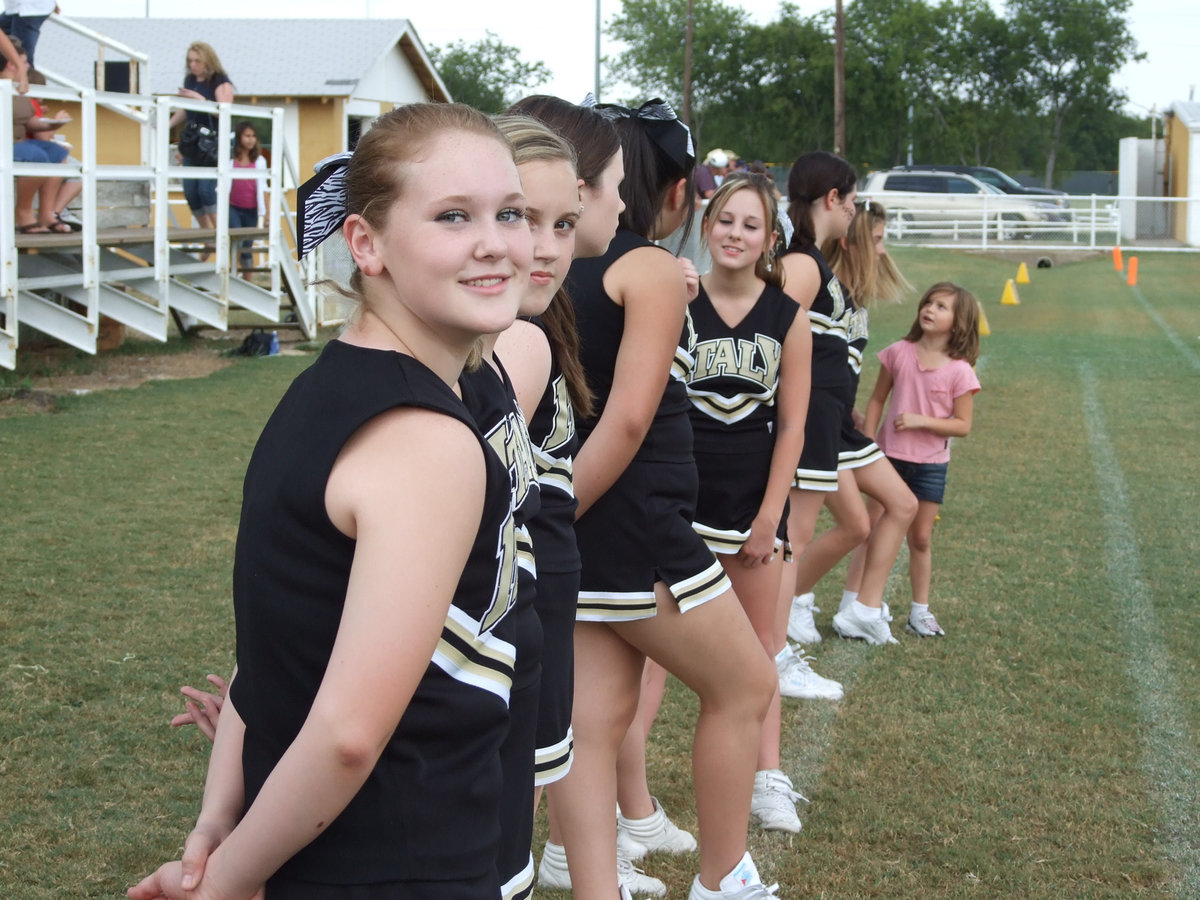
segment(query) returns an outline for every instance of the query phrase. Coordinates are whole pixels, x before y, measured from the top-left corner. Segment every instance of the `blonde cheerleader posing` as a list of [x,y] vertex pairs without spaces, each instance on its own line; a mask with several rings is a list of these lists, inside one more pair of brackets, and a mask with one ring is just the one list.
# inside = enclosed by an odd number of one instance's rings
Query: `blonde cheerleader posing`
[[[919,501],[918,513],[908,531],[912,604],[906,629],[921,637],[945,635],[929,608],[929,593],[932,567],[931,534],[944,494],[951,438],[966,436],[971,430],[974,394],[981,388],[973,368],[979,353],[979,305],[974,295],[951,282],[940,282],[930,287],[920,301],[917,318],[906,337],[878,353],[882,366],[867,408],[864,431],[875,439]],[[892,395],[884,413],[884,402]]]

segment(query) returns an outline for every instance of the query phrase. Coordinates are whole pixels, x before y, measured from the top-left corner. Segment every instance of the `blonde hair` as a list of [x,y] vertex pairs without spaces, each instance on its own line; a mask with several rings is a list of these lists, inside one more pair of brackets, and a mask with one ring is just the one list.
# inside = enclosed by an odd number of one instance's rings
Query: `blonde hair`
[[[754,173],[740,172],[726,177],[711,197],[702,217],[701,234],[706,238],[714,222],[734,194],[742,190],[751,190],[758,195],[764,210],[767,238],[762,252],[755,264],[755,275],[761,280],[778,288],[783,288],[784,276],[782,265],[775,265],[776,244],[780,234],[778,207],[774,193],[774,184],[767,175]],[[773,241],[770,235],[776,235]]]
[[924,335],[920,323],[920,310],[933,301],[933,297],[939,294],[950,294],[954,299],[954,316],[946,349],[947,355],[954,359],[964,360],[973,366],[978,359],[980,347],[979,333],[980,305],[976,297],[963,287],[945,280],[932,285],[922,297],[918,305],[918,316],[904,339],[914,343]]
[[[358,215],[377,231],[383,229],[393,204],[402,197],[408,181],[410,163],[435,139],[446,132],[461,131],[495,139],[511,154],[511,145],[492,120],[482,113],[464,104],[430,103],[416,103],[398,107],[378,118],[360,140],[347,164],[344,180],[346,192],[346,215]],[[350,276],[348,289],[333,284],[337,292],[354,301],[359,307],[351,316],[352,321],[367,304],[362,272],[356,266]],[[468,360],[467,370],[477,369],[483,357],[476,349]]]
[[858,209],[844,242],[836,240],[827,241],[822,252],[840,283],[846,287],[855,306],[859,308],[867,307],[877,301],[898,302],[913,288],[887,253],[877,254],[874,247],[874,229],[881,224],[886,225],[887,215],[883,205],[873,201],[856,202]]
[[[212,80],[213,76],[218,74],[228,78],[228,74],[223,67],[215,50],[207,42],[195,41],[188,46],[187,53],[196,53],[204,67],[207,74],[203,80],[207,82]],[[190,69],[185,73],[190,75]]]

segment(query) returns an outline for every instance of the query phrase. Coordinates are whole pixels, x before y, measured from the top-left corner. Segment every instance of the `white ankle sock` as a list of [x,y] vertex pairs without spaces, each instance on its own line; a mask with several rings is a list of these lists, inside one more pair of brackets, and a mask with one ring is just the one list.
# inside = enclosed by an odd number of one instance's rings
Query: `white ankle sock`
[[918,604],[914,602],[911,606],[910,616],[918,616],[927,614],[929,609],[928,604]]
[[844,590],[842,599],[840,602],[840,606],[839,611],[846,608],[851,603],[857,599],[858,595],[857,591]]
[[876,617],[877,618],[882,616],[882,612],[881,608],[875,608],[866,606],[856,599],[852,603],[855,610],[860,618]]

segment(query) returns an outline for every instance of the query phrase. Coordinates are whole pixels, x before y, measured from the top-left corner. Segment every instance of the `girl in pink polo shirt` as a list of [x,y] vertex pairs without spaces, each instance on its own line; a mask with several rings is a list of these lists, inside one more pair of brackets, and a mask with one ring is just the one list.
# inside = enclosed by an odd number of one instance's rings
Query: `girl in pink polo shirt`
[[[949,282],[940,282],[932,286],[920,300],[917,318],[907,335],[878,354],[882,367],[867,407],[864,433],[874,438],[919,501],[918,512],[906,535],[910,554],[912,605],[906,629],[922,637],[945,635],[929,608],[929,591],[932,567],[931,534],[943,498],[952,437],[965,437],[971,429],[974,395],[981,387],[972,367],[979,355],[979,303],[966,289]],[[891,397],[884,412],[884,403],[890,393]]]

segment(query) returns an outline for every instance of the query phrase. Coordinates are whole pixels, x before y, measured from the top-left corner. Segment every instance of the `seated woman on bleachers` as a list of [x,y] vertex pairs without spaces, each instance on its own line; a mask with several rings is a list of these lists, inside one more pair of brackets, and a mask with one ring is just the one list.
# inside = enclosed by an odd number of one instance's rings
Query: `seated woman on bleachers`
[[[68,233],[72,230],[69,225],[59,221],[55,215],[59,207],[58,196],[64,180],[60,177],[22,176],[17,179],[17,192],[15,220],[17,230],[23,233]],[[13,96],[13,159],[18,162],[63,163],[69,153],[69,149],[57,142],[36,138],[26,140],[28,134],[47,133],[67,121],[65,113],[60,113],[57,119],[47,119],[36,116],[32,103],[27,97]],[[19,56],[12,58],[4,57],[0,78],[15,79],[25,74],[24,66]],[[14,38],[13,47],[21,54],[22,49]],[[34,210],[33,203],[36,196],[39,210]]]

